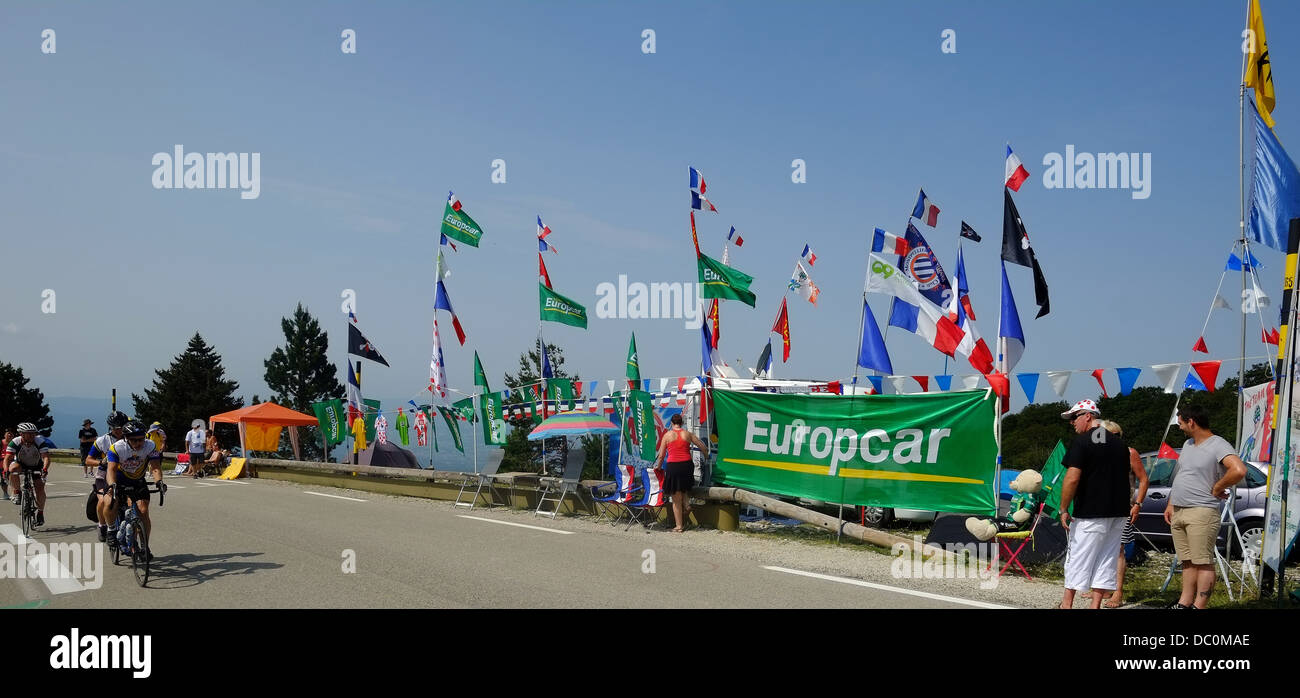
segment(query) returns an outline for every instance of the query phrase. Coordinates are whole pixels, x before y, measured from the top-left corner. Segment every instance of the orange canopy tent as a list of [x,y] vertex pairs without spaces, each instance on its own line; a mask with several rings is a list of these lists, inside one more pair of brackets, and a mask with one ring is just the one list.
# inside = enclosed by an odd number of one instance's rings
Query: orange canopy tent
[[212,416],[209,421],[210,429],[217,423],[236,423],[239,432],[241,449],[247,458],[249,450],[264,451],[277,451],[282,427],[290,427],[289,435],[295,459],[301,460],[297,426],[317,426],[317,418],[273,403],[267,402]]

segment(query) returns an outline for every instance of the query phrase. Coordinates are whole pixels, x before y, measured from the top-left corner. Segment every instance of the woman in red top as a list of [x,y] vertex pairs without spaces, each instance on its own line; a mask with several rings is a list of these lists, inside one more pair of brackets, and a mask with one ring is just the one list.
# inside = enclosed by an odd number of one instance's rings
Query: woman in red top
[[700,448],[702,453],[707,453],[707,447],[698,436],[682,428],[683,420],[680,413],[674,415],[671,419],[672,428],[662,435],[653,467],[658,468],[661,462],[665,463],[664,489],[669,493],[676,525],[672,532],[683,532],[685,519],[690,514],[689,499],[690,491],[694,486],[694,466],[689,449],[692,444]]

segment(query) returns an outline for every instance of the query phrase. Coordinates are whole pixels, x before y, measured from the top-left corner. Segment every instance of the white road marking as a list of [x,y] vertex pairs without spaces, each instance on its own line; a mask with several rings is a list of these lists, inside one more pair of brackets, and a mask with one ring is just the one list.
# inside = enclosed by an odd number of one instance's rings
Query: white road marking
[[486,518],[466,515],[456,515],[460,518],[482,521],[504,525],[519,527],[534,530],[566,535],[574,534],[575,532],[535,526]]
[[32,539],[22,534],[20,526],[15,524],[0,524],[0,533],[10,544],[17,545],[33,542]]
[[[53,595],[83,591],[84,588],[80,581],[70,575],[69,571],[63,566],[57,556],[50,553],[43,553],[39,555],[33,555],[25,560],[26,569],[25,578],[30,579],[39,579]],[[11,544],[16,545],[33,544],[34,540],[22,534],[21,528],[14,524],[0,524],[0,534]]]
[[302,491],[304,493],[317,496],[321,496],[358,502],[365,502],[366,500],[342,496],[323,493],[308,491]]
[[763,566],[764,569],[807,577],[848,584],[935,600],[972,606],[978,608],[1011,610],[1013,607],[947,596],[858,580],[774,566]]

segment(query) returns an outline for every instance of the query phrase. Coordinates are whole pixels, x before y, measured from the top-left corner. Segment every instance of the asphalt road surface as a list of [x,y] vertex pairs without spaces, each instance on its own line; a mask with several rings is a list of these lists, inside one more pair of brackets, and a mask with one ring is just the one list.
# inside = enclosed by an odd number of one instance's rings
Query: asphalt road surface
[[[170,477],[165,507],[153,506],[155,562],[147,588],[139,588],[129,566],[114,566],[83,512],[90,485],[76,465],[52,465],[45,525],[24,541],[16,505],[0,503],[0,607],[101,608],[773,608],[988,608],[992,604],[917,590],[901,581],[897,586],[824,576],[811,576],[744,553],[702,549],[686,540],[695,535],[732,536],[740,544],[745,537],[734,534],[625,530],[585,519],[536,517],[527,512],[456,508],[450,503],[256,479],[231,482]],[[77,581],[51,563],[33,564],[42,551],[18,544],[34,541],[42,544],[85,543],[91,552]],[[104,550],[102,567],[90,568],[99,550]],[[43,566],[44,578],[29,575]]]

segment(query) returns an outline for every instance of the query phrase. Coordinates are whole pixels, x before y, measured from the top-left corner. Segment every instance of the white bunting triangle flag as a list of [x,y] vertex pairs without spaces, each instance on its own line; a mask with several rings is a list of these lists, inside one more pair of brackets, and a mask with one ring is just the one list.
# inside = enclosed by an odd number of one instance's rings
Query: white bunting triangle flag
[[893,388],[893,394],[904,394],[903,387],[907,378],[906,376],[888,376],[889,380]]
[[1231,307],[1225,299],[1221,295],[1217,295],[1212,306],[1212,310],[1214,308],[1231,309]]
[[1052,386],[1053,390],[1059,398],[1064,399],[1070,377],[1071,371],[1048,371],[1046,374]]
[[608,394],[614,394],[615,380],[610,379],[606,381],[608,388]]
[[1177,387],[1177,378],[1181,364],[1162,364],[1160,365],[1153,365],[1152,369],[1156,376],[1165,393],[1174,394]]
[[961,377],[964,390],[972,390],[977,388],[981,376],[977,375],[967,375]]
[[666,378],[661,378],[659,385],[659,392],[662,393],[667,391],[670,379]]

